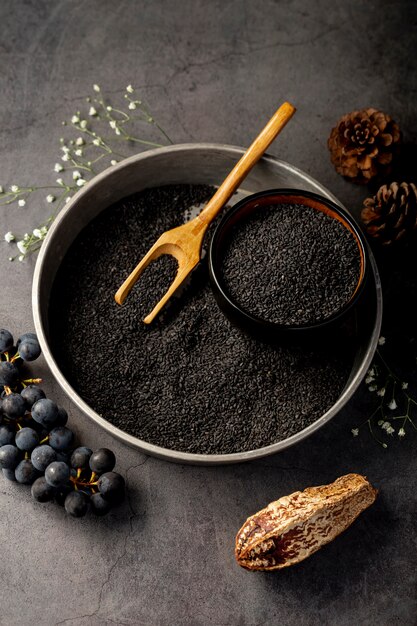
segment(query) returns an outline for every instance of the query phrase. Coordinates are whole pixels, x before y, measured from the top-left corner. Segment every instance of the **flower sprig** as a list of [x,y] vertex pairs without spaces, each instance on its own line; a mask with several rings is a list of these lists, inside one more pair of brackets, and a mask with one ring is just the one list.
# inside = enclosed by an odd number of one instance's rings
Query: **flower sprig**
[[[105,97],[100,86],[95,83],[92,94],[86,98],[86,111],[78,110],[67,121],[61,122],[68,136],[60,138],[60,155],[53,167],[54,174],[59,176],[50,185],[36,186],[22,186],[15,184],[6,187],[0,184],[0,206],[16,205],[22,209],[30,202],[41,202],[54,205],[54,210],[45,221],[23,235],[8,231],[3,236],[6,243],[17,246],[18,254],[8,257],[12,261],[16,259],[23,261],[27,255],[37,251],[41,246],[56,215],[80,188],[87,184],[90,179],[107,167],[116,165],[120,161],[139,149],[161,147],[172,142],[169,136],[156,120],[142,99],[138,97],[133,85],[128,85],[123,92],[122,103],[116,107]],[[162,136],[163,143],[152,141],[151,135]],[[148,133],[138,136],[136,131],[145,127]]]
[[400,439],[404,438],[410,428],[417,430],[417,400],[409,390],[409,383],[396,375],[388,364],[381,352],[381,348],[386,342],[385,337],[381,336],[378,342],[379,346],[370,369],[368,370],[365,382],[370,393],[377,398],[377,405],[369,417],[357,427],[351,430],[353,437],[358,436],[361,428],[367,428],[376,442],[384,448],[388,447],[389,438],[395,435]]

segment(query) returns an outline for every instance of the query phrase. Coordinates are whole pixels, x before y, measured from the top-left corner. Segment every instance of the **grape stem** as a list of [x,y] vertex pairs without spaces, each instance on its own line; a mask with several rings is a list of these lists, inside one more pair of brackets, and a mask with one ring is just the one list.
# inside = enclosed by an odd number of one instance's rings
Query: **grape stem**
[[77,488],[81,486],[82,487],[92,487],[98,484],[98,481],[93,482],[80,480],[76,477],[72,477],[74,476],[70,477],[70,481],[74,483],[74,484]]

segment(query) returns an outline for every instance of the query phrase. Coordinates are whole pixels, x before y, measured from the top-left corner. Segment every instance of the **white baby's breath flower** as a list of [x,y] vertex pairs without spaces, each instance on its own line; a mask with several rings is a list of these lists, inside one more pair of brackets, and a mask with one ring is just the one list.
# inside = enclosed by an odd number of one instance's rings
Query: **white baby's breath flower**
[[386,341],[385,337],[381,336],[380,336],[378,340],[378,344],[382,346],[383,345],[387,342]]
[[19,191],[19,187],[16,185],[12,185],[10,188],[10,190],[14,193],[18,192]]
[[111,165],[116,165],[117,164],[117,160],[113,160],[115,159],[111,160]]
[[377,390],[377,386],[376,385],[372,385],[368,387],[368,390],[371,392],[375,392]]
[[373,376],[367,376],[365,379],[365,384],[369,384],[373,381],[375,380]]
[[97,116],[97,109],[96,111],[95,107],[91,106],[89,110],[89,115],[93,117],[96,116]]
[[65,162],[68,162],[70,159],[69,155],[70,154],[66,153],[60,158]]
[[99,146],[100,146],[101,142],[102,141],[98,138],[95,138],[92,143],[94,144],[92,145]]
[[121,133],[120,129],[118,128],[115,129],[115,134],[118,135],[122,134]]
[[55,197],[54,195],[50,194],[46,197],[46,201],[49,203],[50,203],[54,202],[56,198]]
[[87,127],[87,121],[85,120],[81,120],[80,125],[80,126],[84,131]]
[[4,190],[3,186],[0,185],[0,194],[3,194],[4,192]]
[[67,203],[71,200],[71,196],[69,196],[65,198],[65,203]]
[[395,433],[395,429],[391,426],[389,426],[386,430],[386,431],[388,435],[393,435],[391,434]]
[[112,106],[108,105],[106,108],[107,111],[110,112],[113,110]]
[[73,179],[76,180],[81,178],[81,174],[78,170],[74,170],[72,174]]
[[54,171],[58,173],[63,171],[64,169],[64,168],[60,163],[56,163],[54,167]]
[[24,199],[20,199],[18,200],[18,204],[20,207],[24,207],[26,204],[26,200]]
[[77,146],[81,146],[84,145],[85,142],[83,138],[82,137],[78,137],[75,141],[75,143]]
[[375,376],[375,372],[374,368],[370,368],[367,373],[367,375],[374,377]]
[[137,106],[135,102],[130,102],[128,106],[128,107],[130,110],[134,110],[138,107]]
[[391,423],[387,421],[383,421],[382,425],[381,426],[382,429],[387,431],[391,426]]
[[93,86],[93,90],[96,92],[100,92],[100,86],[98,84],[94,84]]
[[22,262],[24,260],[25,256],[26,255],[21,254],[23,255],[20,255],[18,258],[19,262]]
[[381,389],[377,391],[377,395],[381,397],[384,397],[386,390],[385,388],[381,388]]
[[80,121],[80,119],[78,115],[73,115],[71,119],[71,123],[74,124],[78,124]]
[[382,426],[382,425],[384,422],[384,420],[378,420],[377,424],[379,425],[377,426]]
[[397,404],[395,399],[393,398],[389,404],[388,403],[388,408],[391,410],[395,410],[397,408]]
[[114,131],[117,127],[117,124],[115,120],[113,120],[109,121],[110,128],[111,127]]
[[56,180],[57,184],[61,185],[62,187],[64,184],[64,182],[62,178],[57,178]]
[[130,83],[126,88],[126,91],[131,94],[134,92],[134,89]]
[[404,428],[401,427],[398,432],[398,437],[400,438],[404,437],[406,433],[404,429]]
[[36,238],[41,239],[42,237],[42,233],[40,229],[36,228],[33,230],[33,234]]
[[21,240],[17,242],[17,247],[18,249],[23,255],[26,254],[27,247],[26,246],[26,242],[23,240]]
[[80,147],[79,149],[75,150],[75,155],[77,156],[81,156],[83,155],[83,151]]
[[405,390],[408,388],[408,382],[402,382],[401,387],[404,391]]
[[15,235],[10,231],[4,235],[5,242],[9,243],[15,240]]
[[359,432],[359,429],[358,428],[355,428],[351,429],[352,434],[354,437],[358,436]]
[[68,146],[64,145],[60,147],[62,148],[61,149],[64,153],[68,153],[70,150],[70,148]]
[[30,239],[30,235],[27,233],[25,233],[24,236],[23,240],[26,242]]
[[82,178],[78,178],[77,181],[77,186],[81,187],[85,185],[87,181],[86,180]]

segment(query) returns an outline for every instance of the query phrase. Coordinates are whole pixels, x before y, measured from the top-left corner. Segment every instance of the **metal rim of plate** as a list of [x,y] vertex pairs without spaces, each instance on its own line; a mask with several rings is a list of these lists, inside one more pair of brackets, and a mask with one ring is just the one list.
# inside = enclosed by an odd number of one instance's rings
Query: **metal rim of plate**
[[[331,420],[351,398],[368,370],[377,346],[382,320],[382,296],[380,279],[374,258],[369,250],[369,255],[375,290],[375,317],[359,362],[354,365],[348,382],[339,398],[329,410],[306,428],[286,439],[262,448],[238,453],[213,455],[189,453],[167,449],[136,438],[111,424],[92,409],[70,385],[60,370],[49,345],[48,334],[48,317],[49,297],[57,269],[70,245],[81,230],[103,210],[118,200],[146,188],[166,184],[194,183],[218,185],[245,151],[243,148],[219,144],[181,144],[150,150],[126,159],[102,172],[76,193],[71,200],[55,219],[39,253],[34,273],[32,292],[32,304],[35,327],[45,359],[54,377],[71,401],[88,417],[116,438],[146,454],[173,462],[200,465],[218,465],[245,462],[274,454],[301,442]],[[307,174],[291,165],[266,154],[254,168],[242,184],[242,195],[274,187],[292,187],[314,191],[328,198],[345,208],[329,190]]]

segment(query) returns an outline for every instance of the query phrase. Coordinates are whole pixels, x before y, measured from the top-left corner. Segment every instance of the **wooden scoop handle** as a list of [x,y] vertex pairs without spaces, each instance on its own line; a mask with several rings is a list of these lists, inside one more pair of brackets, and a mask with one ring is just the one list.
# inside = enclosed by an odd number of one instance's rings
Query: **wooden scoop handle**
[[269,146],[295,113],[296,109],[288,102],[284,102],[278,109],[235,166],[231,171],[202,211],[198,216],[198,220],[207,226],[210,223],[224,206],[239,186],[242,181],[264,153]]

